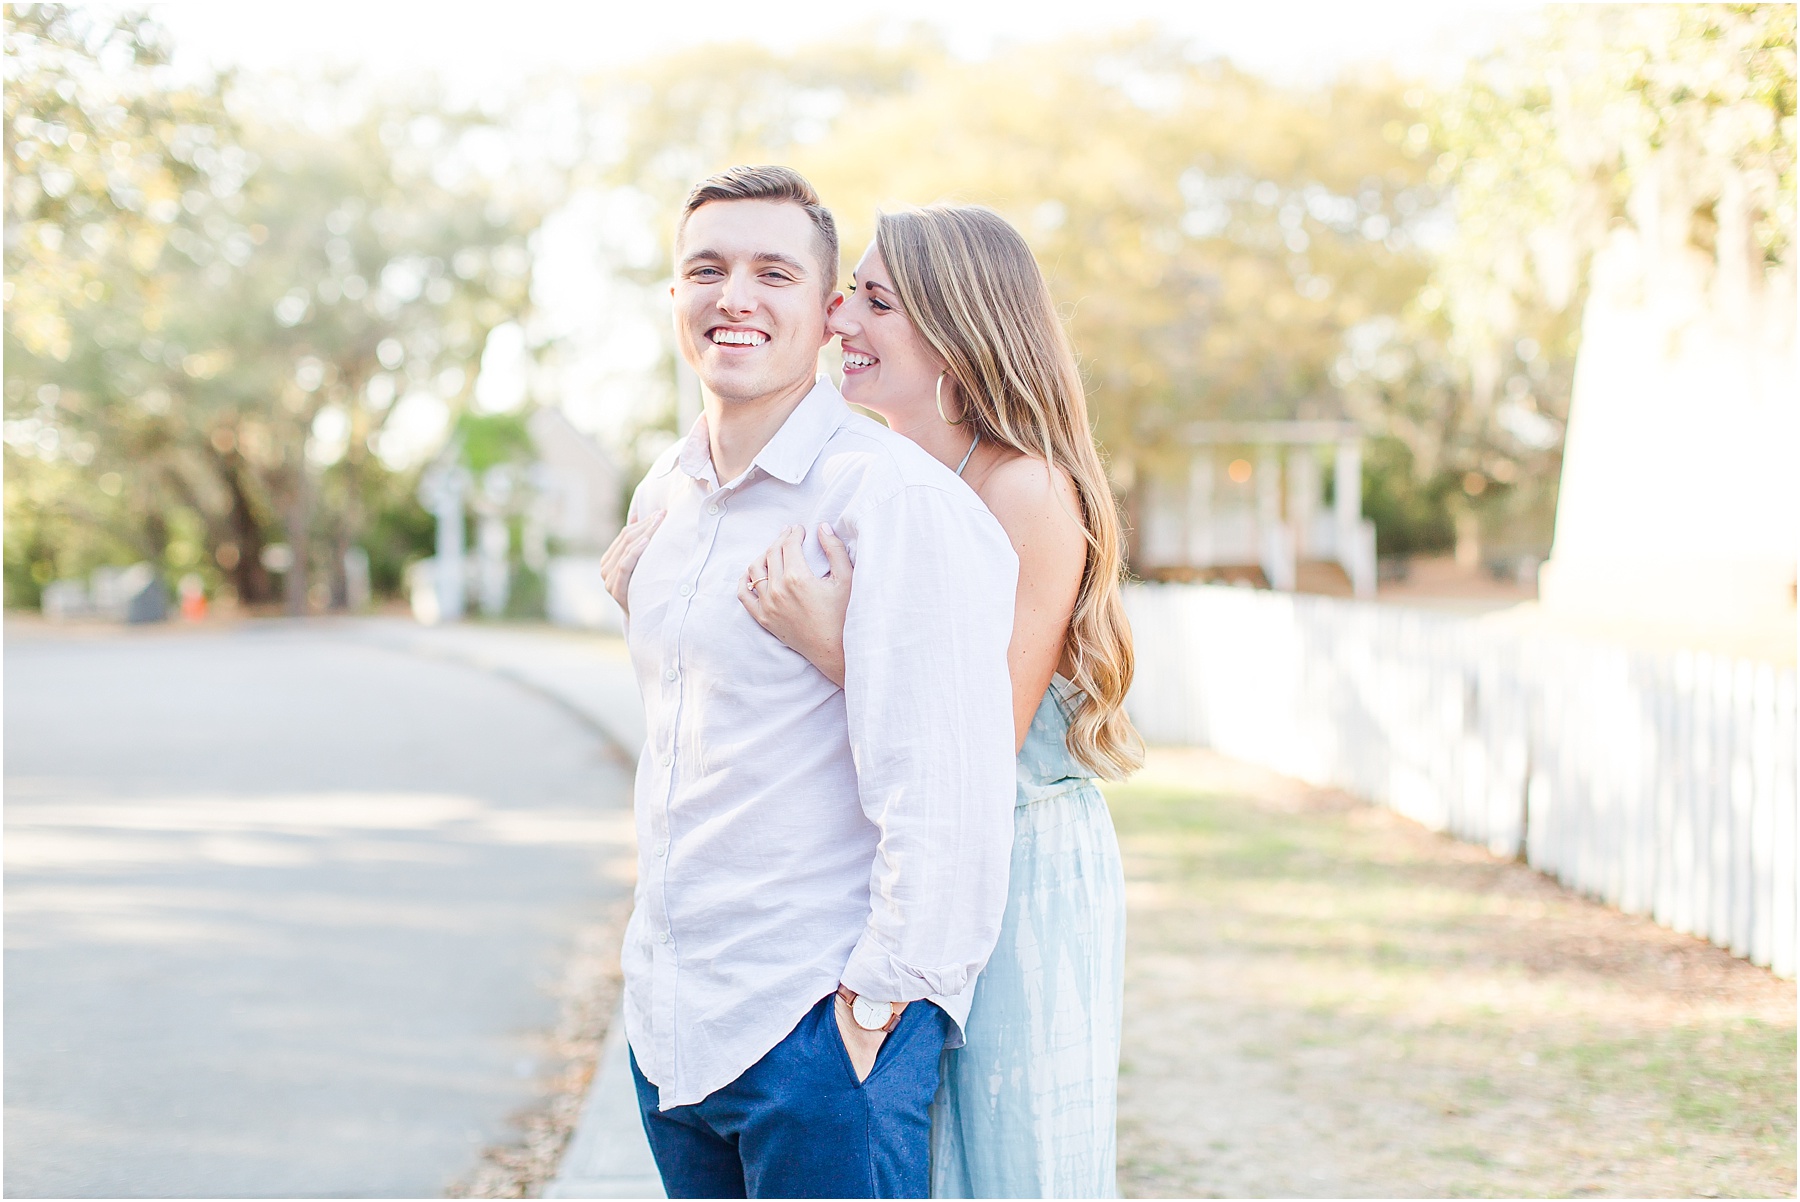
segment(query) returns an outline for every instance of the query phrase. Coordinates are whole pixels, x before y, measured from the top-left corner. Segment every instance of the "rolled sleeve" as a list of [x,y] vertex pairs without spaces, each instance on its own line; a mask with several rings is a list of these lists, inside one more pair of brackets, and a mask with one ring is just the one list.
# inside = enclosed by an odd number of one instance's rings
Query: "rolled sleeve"
[[1016,777],[1008,655],[1018,562],[1002,528],[972,495],[913,484],[856,517],[854,586],[845,629],[845,705],[862,809],[879,834],[869,882],[870,915],[841,978],[851,989],[877,1000],[902,1001],[963,995],[995,946],[1005,905]]

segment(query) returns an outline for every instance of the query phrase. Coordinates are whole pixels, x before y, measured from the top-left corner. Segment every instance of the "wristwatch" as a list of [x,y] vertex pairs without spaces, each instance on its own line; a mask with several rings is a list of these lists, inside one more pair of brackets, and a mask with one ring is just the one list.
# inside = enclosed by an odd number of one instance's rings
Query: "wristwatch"
[[848,1005],[854,1022],[862,1029],[873,1032],[891,1033],[897,1025],[904,1007],[904,1003],[879,1002],[861,997],[841,983],[836,990],[836,995]]

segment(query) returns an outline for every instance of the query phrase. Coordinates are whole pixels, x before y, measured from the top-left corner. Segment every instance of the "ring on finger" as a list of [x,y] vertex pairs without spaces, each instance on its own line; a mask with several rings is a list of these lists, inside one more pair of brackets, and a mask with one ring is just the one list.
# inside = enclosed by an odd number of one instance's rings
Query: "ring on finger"
[[754,579],[749,582],[749,587],[754,591],[758,585],[767,581],[770,577],[766,576],[765,577]]

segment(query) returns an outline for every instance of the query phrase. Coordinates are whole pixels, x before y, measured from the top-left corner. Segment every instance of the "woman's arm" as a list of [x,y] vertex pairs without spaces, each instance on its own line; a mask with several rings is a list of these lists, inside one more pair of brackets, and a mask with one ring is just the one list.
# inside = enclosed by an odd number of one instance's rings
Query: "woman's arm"
[[[1013,629],[1008,655],[1013,694],[1015,749],[1021,747],[1046,689],[1063,658],[1064,647],[1086,560],[1087,538],[1077,517],[1079,499],[1067,474],[1034,457],[1019,455],[996,466],[980,484],[978,494],[1000,523],[1020,560]],[[831,569],[825,577],[814,576],[802,553],[803,530],[790,526],[740,580],[738,597],[757,622],[841,687],[844,681],[843,631],[852,587],[852,565],[843,543],[822,523],[817,534]]]
[[1067,472],[1036,457],[1019,455],[1000,462],[978,485],[977,492],[1002,526],[1020,560],[1012,635],[1008,653],[1014,705],[1015,749],[1022,746],[1036,711],[1063,658],[1067,634],[1087,557],[1087,539],[1079,518],[1079,497]]

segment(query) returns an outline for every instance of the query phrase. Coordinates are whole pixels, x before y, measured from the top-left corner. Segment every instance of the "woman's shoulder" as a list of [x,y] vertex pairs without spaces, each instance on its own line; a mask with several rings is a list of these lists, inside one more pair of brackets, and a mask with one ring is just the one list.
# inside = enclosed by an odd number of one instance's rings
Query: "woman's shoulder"
[[1013,520],[1053,521],[1059,517],[1080,527],[1079,497],[1072,477],[1065,469],[1040,457],[1009,449],[1006,455],[987,472],[976,492],[1001,523],[1010,525]]

